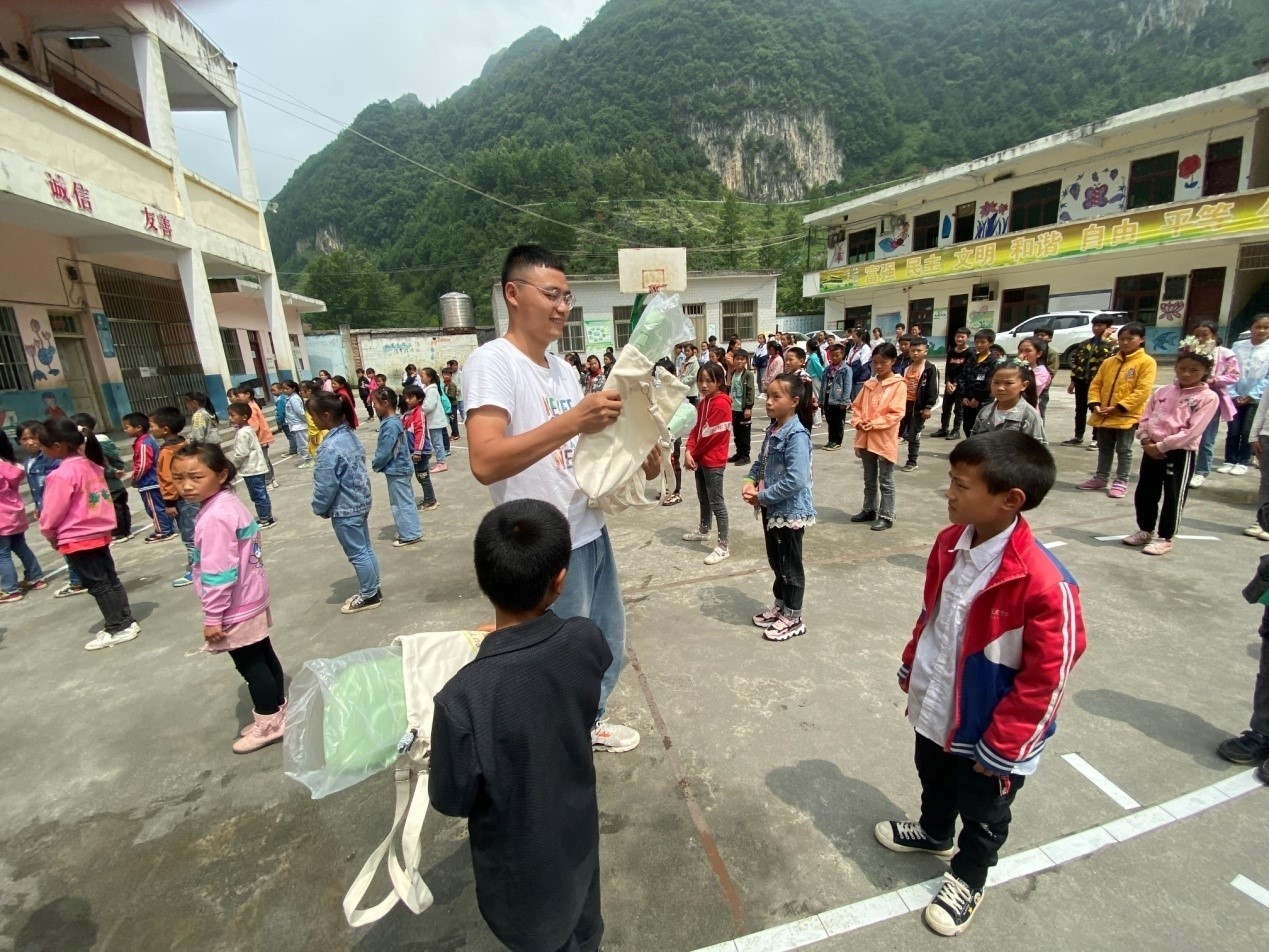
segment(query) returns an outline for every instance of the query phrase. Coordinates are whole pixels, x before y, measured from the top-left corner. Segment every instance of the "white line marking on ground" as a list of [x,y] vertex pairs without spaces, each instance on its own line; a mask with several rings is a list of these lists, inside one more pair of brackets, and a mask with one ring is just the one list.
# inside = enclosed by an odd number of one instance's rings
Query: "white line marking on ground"
[[[989,874],[988,888],[1043,871],[1202,812],[1251,791],[1266,789],[1251,769],[1159,805],[1059,839],[1051,843],[1003,858]],[[921,910],[940,888],[942,877],[919,883],[701,949],[695,952],[791,952],[834,936],[841,935]],[[1269,891],[1240,875],[1230,884],[1269,908]]]
[[1051,549],[1067,545],[1066,541],[1054,541],[1052,542],[1044,543],[1044,547],[1047,549]]
[[1231,885],[1265,907],[1269,908],[1269,890],[1242,875],[1238,875],[1231,881]]
[[1079,755],[1074,753],[1062,755],[1062,759],[1066,762],[1124,809],[1129,810],[1138,809],[1141,805],[1123,790]]
[[1220,537],[1200,535],[1180,535],[1173,537],[1178,540],[1197,541],[1221,541]]
[[1110,536],[1099,536],[1095,537],[1096,541],[1106,542],[1115,541],[1120,541],[1127,537],[1126,535],[1112,535]]

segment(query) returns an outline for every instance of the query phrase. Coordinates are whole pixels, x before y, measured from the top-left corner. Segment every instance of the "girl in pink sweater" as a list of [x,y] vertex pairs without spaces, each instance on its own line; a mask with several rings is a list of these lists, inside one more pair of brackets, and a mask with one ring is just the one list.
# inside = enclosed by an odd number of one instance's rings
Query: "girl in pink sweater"
[[132,614],[125,590],[117,575],[109,548],[116,525],[115,510],[105,480],[101,444],[95,439],[87,439],[70,419],[48,420],[40,436],[41,450],[48,458],[62,461],[47,477],[39,520],[40,531],[66,559],[96,601],[106,625],[84,648],[92,651],[131,641],[139,635],[140,628]]
[[[1140,474],[1134,498],[1138,531],[1124,538],[1124,545],[1144,547],[1144,554],[1165,555],[1170,553],[1194,467],[1196,453],[1208,425],[1218,410],[1219,396],[1205,383],[1213,365],[1212,357],[1184,350],[1176,361],[1174,382],[1153,392],[1140,418],[1138,434],[1143,450]],[[1160,496],[1164,502],[1160,512]]]
[[[26,592],[47,587],[43,571],[25,539],[25,532],[29,524],[19,489],[25,473],[17,461],[16,454],[6,432],[0,429],[0,604],[23,600]],[[19,582],[12,560],[13,555],[18,558],[23,567],[24,579]]]
[[260,545],[260,526],[229,486],[237,473],[219,445],[189,442],[173,454],[172,478],[182,499],[200,506],[194,527],[193,582],[203,610],[203,650],[214,653],[227,652],[247,684],[253,703],[253,722],[244,729],[231,748],[237,753],[248,753],[282,740],[285,706],[283,670],[270,642],[269,590]]

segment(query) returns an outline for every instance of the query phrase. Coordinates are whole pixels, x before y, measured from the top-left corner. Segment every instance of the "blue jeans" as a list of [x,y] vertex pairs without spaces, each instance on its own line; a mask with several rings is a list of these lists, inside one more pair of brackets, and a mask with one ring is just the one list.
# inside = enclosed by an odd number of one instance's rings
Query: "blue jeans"
[[271,502],[267,490],[267,475],[246,476],[243,477],[250,498],[256,510],[258,521],[272,521]]
[[23,567],[25,581],[29,583],[37,582],[43,578],[43,572],[34,554],[25,540],[25,531],[6,536],[0,535],[0,592],[11,593],[19,590],[17,576],[11,556],[16,556]]
[[389,501],[398,538],[407,541],[420,538],[423,531],[411,484],[410,474],[396,475],[386,474]]
[[358,580],[360,594],[367,598],[374,596],[380,589],[380,572],[378,562],[370,542],[367,515],[347,517],[332,517],[331,521],[337,540],[354,569]]
[[293,455],[300,456],[302,461],[308,459],[307,444],[307,436],[305,430],[287,430],[286,433],[290,450]]
[[1252,453],[1248,438],[1250,433],[1256,407],[1255,403],[1237,404],[1235,416],[1228,424],[1225,452],[1225,463],[1245,466],[1250,463]]
[[1204,432],[1198,453],[1194,475],[1210,476],[1214,454],[1214,449],[1221,421],[1221,416],[1219,409]]
[[446,448],[445,444],[448,437],[448,430],[444,427],[429,430],[429,435],[435,457],[438,464],[445,462],[446,456]]
[[587,544],[572,550],[563,591],[551,608],[560,618],[587,617],[599,627],[609,646],[613,659],[601,682],[597,720],[603,717],[608,699],[617,682],[624,662],[625,618],[615,562],[609,534],[606,527],[599,537]]
[[194,562],[193,556],[194,544],[194,530],[195,522],[199,509],[199,504],[182,499],[177,501],[177,525],[187,552],[187,572],[192,570]]

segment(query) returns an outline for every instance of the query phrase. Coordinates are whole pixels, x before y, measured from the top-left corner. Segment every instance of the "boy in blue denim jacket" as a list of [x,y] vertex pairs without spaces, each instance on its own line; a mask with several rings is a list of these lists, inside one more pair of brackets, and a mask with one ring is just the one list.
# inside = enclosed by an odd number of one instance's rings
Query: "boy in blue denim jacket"
[[370,543],[368,517],[371,506],[371,486],[362,445],[349,426],[346,405],[335,394],[322,392],[311,396],[306,409],[320,429],[329,431],[318,449],[314,478],[313,512],[320,517],[330,519],[338,542],[355,570],[360,590],[342,604],[341,613],[350,614],[379,607],[382,602],[379,565]]

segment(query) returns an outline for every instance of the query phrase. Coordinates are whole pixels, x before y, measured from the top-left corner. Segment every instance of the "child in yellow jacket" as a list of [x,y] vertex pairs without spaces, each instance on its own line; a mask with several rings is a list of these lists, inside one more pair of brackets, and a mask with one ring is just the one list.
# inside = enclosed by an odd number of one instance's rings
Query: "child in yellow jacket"
[[315,393],[319,391],[310,384],[306,382],[300,384],[300,392],[305,404],[305,418],[307,426],[306,448],[310,459],[315,459],[318,449],[329,431],[318,428],[311,413],[307,409],[307,401]]
[[[1089,388],[1088,398],[1089,418],[1098,452],[1097,470],[1093,476],[1078,485],[1081,490],[1099,490],[1108,487],[1107,496],[1120,499],[1126,494],[1133,456],[1133,445],[1141,414],[1152,392],[1157,370],[1156,361],[1144,351],[1146,330],[1142,323],[1132,322],[1123,326],[1118,333],[1118,352],[1103,362]],[[1117,458],[1115,477],[1110,481],[1111,458]]]

